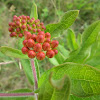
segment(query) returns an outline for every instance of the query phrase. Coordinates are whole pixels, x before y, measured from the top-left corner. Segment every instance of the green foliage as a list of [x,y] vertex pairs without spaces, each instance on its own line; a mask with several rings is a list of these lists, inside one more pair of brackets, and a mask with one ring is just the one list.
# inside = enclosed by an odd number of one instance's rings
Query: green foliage
[[25,71],[25,74],[27,77],[31,85],[35,84],[34,83],[34,80],[31,66],[30,61],[31,60],[25,59],[20,59],[21,63],[23,67],[24,73]]
[[66,61],[69,62],[73,62],[82,63],[88,58],[90,50],[89,51],[90,48],[89,47],[95,42],[99,32],[100,32],[100,27],[99,29],[100,25],[100,21],[98,21],[94,23],[87,28],[84,32],[82,36],[82,44],[80,48],[73,53],[71,55],[68,59],[65,60],[66,63]]
[[1,46],[3,47],[0,47],[0,51],[7,56],[18,58],[29,59],[27,55],[22,54],[21,50],[16,50],[18,49],[10,48],[5,46]]
[[78,47],[77,43],[76,42],[75,33],[70,29],[68,29],[67,32],[67,42],[68,48],[72,51],[77,49]]
[[69,100],[70,90],[70,81],[69,77],[66,76],[66,75],[60,79],[56,80],[52,78],[52,73],[48,76],[46,77],[49,77],[45,80],[40,88],[39,93],[39,100]]
[[77,10],[72,10],[74,11],[69,11],[63,15],[59,23],[53,24],[48,24],[46,27],[46,32],[50,32],[52,38],[55,37],[56,37],[60,36],[63,32],[65,30],[73,24],[73,23],[76,19],[78,15],[79,11]]
[[[48,90],[49,90],[50,85],[48,88],[49,83],[47,81],[48,79],[49,74],[52,72],[53,72],[53,76],[52,76],[54,80],[56,80],[62,78],[65,74],[69,76],[71,80],[71,93],[80,97],[87,97],[95,95],[100,95],[100,87],[99,89],[100,77],[99,79],[100,75],[100,71],[88,65],[73,63],[69,62],[71,63],[66,63],[53,68],[45,72],[40,79],[39,84],[39,88],[43,88],[44,90],[43,86],[45,85],[45,90]],[[48,95],[49,94],[51,90],[50,88],[50,91],[48,91]],[[46,84],[43,83],[47,82]]]
[[35,17],[33,18],[38,19],[37,6],[34,2],[33,5],[31,9],[31,11],[30,18]]

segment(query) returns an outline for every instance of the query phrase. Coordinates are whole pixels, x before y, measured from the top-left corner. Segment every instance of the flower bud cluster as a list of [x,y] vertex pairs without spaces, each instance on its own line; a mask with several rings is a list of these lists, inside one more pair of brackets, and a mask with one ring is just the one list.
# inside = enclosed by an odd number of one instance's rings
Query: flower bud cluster
[[11,32],[10,36],[13,37],[17,37],[17,36],[21,38],[21,37],[25,36],[24,37],[22,52],[23,54],[27,54],[29,58],[35,58],[35,57],[39,60],[43,60],[45,57],[46,56],[49,58],[53,58],[58,52],[56,48],[58,47],[59,42],[56,40],[52,40],[51,42],[51,34],[49,32],[45,33],[44,30],[46,29],[44,25],[44,23],[40,22],[40,20],[39,19],[35,20],[34,18],[29,19],[31,18],[29,16],[25,16],[23,15],[18,17],[16,16],[13,17],[13,22],[9,23],[9,32]]

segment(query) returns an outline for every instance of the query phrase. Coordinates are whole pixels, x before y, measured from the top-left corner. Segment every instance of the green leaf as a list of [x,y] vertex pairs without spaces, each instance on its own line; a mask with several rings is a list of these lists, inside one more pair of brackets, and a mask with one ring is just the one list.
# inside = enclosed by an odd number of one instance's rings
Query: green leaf
[[86,49],[87,48],[92,44],[95,42],[99,32],[100,32],[100,20],[95,22],[91,25],[83,32],[82,37],[82,49]]
[[[34,100],[34,97],[30,97],[32,96],[28,97],[0,97],[0,100]],[[16,89],[18,90],[13,90],[6,93],[28,93],[33,91],[29,89]]]
[[31,60],[26,59],[22,59],[20,60],[23,67],[23,69],[25,73],[25,74],[27,77],[31,85],[35,84],[34,83],[34,80],[31,66],[30,61]]
[[59,44],[58,47],[59,52],[60,51],[63,56],[67,58],[69,55],[69,51],[68,50],[64,48],[65,47]]
[[34,2],[33,5],[31,9],[31,11],[30,18],[35,17],[33,18],[38,19],[37,6]]
[[73,62],[82,63],[89,57],[91,48],[90,47],[96,40],[97,37],[99,32],[100,32],[100,21],[98,21],[94,23],[87,28],[84,32],[82,38],[82,43],[81,47],[77,50],[76,50],[74,54],[69,57],[69,58],[64,61],[67,62]]
[[50,63],[56,66],[60,64],[59,63],[55,57],[51,58],[49,58],[47,59],[51,62]]
[[82,36],[79,32],[77,38],[77,43],[80,48],[82,41]]
[[39,94],[39,100],[69,100],[70,90],[70,81],[69,76],[68,78],[65,74],[64,77],[60,78],[61,79],[56,80],[52,78],[52,74],[50,73],[49,77],[48,75],[48,80],[44,81],[44,84],[40,87]]
[[22,54],[21,50],[19,50],[12,48],[4,46],[2,46],[1,48],[0,46],[0,51],[7,56],[18,58],[29,59],[27,55],[23,54]]
[[[88,65],[83,64],[71,63],[72,62],[68,63],[62,64],[56,67],[54,67],[46,72],[42,75],[39,81],[39,88],[42,87],[43,84],[47,81],[48,77],[48,76],[52,71],[53,73],[53,79],[56,79],[54,80],[62,78],[64,75],[68,75],[71,80],[71,93],[77,96],[82,97],[87,97],[95,95],[100,95],[100,70],[98,70],[95,68]],[[47,82],[46,84],[48,84]],[[48,88],[47,90],[49,90]],[[48,92],[49,94],[49,91]]]
[[96,96],[86,97],[79,97],[72,95],[70,95],[70,99],[68,100],[100,100],[100,95]]
[[74,31],[72,29],[68,29],[67,32],[67,42],[68,48],[72,51],[77,49],[78,47],[77,42],[76,44],[76,39]]
[[27,89],[18,89],[7,92],[9,93],[25,93],[32,92],[32,90],[25,88]]
[[63,32],[65,30],[71,26],[77,17],[79,12],[78,10],[71,10],[73,11],[69,11],[64,14],[60,21],[61,22],[59,22],[55,24],[48,24],[46,27],[46,32],[50,32],[52,38],[55,37],[56,37],[60,36]]

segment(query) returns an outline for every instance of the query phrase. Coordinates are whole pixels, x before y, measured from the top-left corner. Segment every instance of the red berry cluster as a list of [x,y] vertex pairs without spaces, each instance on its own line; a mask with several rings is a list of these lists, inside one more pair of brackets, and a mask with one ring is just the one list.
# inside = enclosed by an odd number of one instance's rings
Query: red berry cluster
[[31,18],[29,16],[25,16],[23,15],[18,17],[16,16],[13,17],[13,22],[11,22],[9,23],[10,29],[9,27],[9,32],[11,32],[10,36],[13,37],[17,37],[17,36],[21,38],[22,37],[24,36],[25,40],[24,39],[23,44],[24,48],[23,46],[22,51],[23,54],[27,54],[29,58],[32,58],[37,57],[38,60],[42,60],[45,58],[45,54],[48,58],[53,58],[55,54],[56,55],[58,53],[57,49],[54,49],[58,47],[59,42],[56,40],[52,40],[52,41],[50,40],[51,36],[49,32],[45,33],[44,30],[46,29],[44,25],[45,24],[41,22],[41,24],[39,19],[35,20],[34,18],[29,19]]

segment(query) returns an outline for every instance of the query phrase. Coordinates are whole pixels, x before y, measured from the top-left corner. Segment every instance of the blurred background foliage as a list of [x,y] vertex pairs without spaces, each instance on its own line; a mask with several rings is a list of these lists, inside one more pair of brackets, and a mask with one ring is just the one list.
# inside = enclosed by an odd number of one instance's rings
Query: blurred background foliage
[[[82,33],[84,30],[86,28],[93,22],[99,19],[100,17],[100,0],[35,0],[36,5],[37,3],[39,19],[45,23],[45,25],[52,23],[58,22],[61,16],[66,12],[70,10],[80,10],[79,16],[78,17],[74,24],[70,27],[75,31],[77,37],[78,32],[79,33]],[[17,39],[13,38],[11,39],[9,36],[8,28],[8,24],[12,19],[13,15],[18,15],[16,16],[23,15],[30,15],[31,8],[32,6],[33,0],[0,0],[0,46],[7,46],[17,48]],[[0,65],[0,92],[3,91],[8,91],[14,89],[31,87],[28,82],[23,71],[19,66],[19,61],[20,60],[9,57],[6,56],[1,53],[0,54],[0,62],[4,62],[13,61],[13,63],[11,64]],[[48,60],[48,59],[43,60],[45,61],[40,61],[40,68],[41,73],[53,66],[52,65]],[[64,34],[60,37],[58,37],[60,44],[67,48],[67,34]]]

